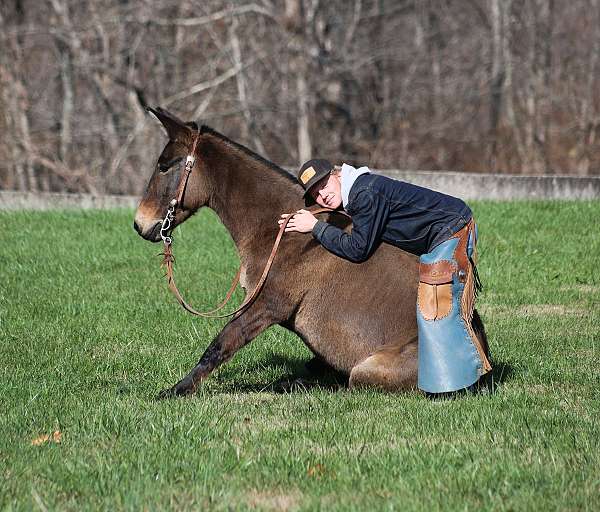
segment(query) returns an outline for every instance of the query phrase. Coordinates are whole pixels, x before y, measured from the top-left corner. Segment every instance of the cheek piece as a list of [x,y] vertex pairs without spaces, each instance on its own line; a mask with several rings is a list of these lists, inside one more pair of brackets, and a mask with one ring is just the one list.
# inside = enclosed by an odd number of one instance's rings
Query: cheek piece
[[189,176],[193,169],[195,162],[195,152],[197,145],[200,131],[197,131],[192,147],[191,152],[187,155],[184,172],[179,183],[176,194],[176,197],[170,201],[167,212],[161,224],[160,235],[165,245],[169,247],[172,243],[172,238],[170,234],[172,228],[172,224],[175,217],[176,209],[181,203],[187,184]]

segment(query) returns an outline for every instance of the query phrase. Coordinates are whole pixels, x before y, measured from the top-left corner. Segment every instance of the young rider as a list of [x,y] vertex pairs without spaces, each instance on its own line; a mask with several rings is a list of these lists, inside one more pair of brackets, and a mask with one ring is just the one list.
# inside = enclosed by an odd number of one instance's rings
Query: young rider
[[[314,159],[302,165],[296,178],[304,189],[307,207],[315,203],[334,210],[342,206],[352,219],[352,230],[348,233],[337,227],[316,219],[307,209],[298,210],[289,221],[286,230],[312,234],[327,250],[343,258],[358,263],[369,258],[379,243],[383,241],[420,256],[419,281],[417,304],[418,346],[418,387],[429,393],[451,392],[470,386],[491,369],[487,356],[471,325],[477,282],[477,277],[474,265],[477,233],[470,208],[460,199],[428,189],[371,173],[368,167],[355,168],[346,164],[335,168],[328,160]],[[282,215],[281,224],[288,213]]]

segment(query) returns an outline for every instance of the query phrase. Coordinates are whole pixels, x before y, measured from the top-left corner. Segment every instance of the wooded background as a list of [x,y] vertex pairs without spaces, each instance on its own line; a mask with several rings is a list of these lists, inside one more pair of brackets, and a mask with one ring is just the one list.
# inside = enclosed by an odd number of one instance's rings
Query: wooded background
[[142,191],[166,138],[144,109],[145,104],[167,108],[185,119],[207,124],[281,165],[293,167],[314,156],[383,168],[539,174],[600,175],[600,92],[599,88],[600,0],[283,0],[229,1],[177,0],[0,0],[0,188],[36,191],[72,191],[137,194]]

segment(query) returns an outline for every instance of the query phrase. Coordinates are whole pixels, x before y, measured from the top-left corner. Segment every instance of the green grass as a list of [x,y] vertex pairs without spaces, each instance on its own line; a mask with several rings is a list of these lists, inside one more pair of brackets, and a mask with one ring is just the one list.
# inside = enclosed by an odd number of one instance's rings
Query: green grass
[[[4,510],[190,509],[243,510],[598,510],[600,506],[600,413],[598,368],[600,329],[600,202],[475,203],[480,229],[480,270],[485,289],[477,304],[488,331],[499,386],[494,394],[468,395],[446,401],[429,400],[416,393],[401,396],[370,391],[334,391],[323,388],[277,394],[269,384],[298,371],[311,355],[298,338],[278,327],[268,330],[211,377],[193,399],[153,402],[154,394],[184,376],[225,322],[191,318],[170,297],[158,266],[160,246],[146,243],[132,230],[132,211],[56,212],[2,212],[0,308],[0,508]],[[236,269],[235,251],[224,229],[210,212],[204,212],[179,229],[174,250],[179,259],[176,272],[185,296],[199,308],[218,303]],[[62,442],[31,445],[35,437],[62,431]]]

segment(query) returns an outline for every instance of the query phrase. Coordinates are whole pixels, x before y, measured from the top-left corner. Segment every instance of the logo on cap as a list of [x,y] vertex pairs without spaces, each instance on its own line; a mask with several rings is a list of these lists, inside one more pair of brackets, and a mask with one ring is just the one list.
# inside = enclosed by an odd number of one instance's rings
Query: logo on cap
[[312,166],[311,166],[304,171],[300,177],[300,181],[305,185],[313,176],[315,176],[316,172]]

